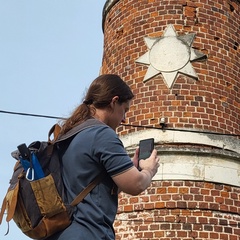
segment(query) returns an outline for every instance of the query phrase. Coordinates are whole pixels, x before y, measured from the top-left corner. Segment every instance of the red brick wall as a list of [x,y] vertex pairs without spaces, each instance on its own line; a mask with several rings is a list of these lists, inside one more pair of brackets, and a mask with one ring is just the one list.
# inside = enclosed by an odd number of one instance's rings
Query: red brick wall
[[[167,117],[168,127],[197,129],[223,133],[240,134],[240,77],[239,64],[240,50],[239,46],[240,40],[239,0],[196,0],[192,1],[180,0],[120,0],[115,3],[107,14],[104,23],[104,51],[102,67],[102,73],[116,73],[122,76],[132,88],[136,96],[131,109],[127,116],[130,124],[158,126],[160,117]],[[134,61],[148,51],[142,37],[160,37],[168,24],[172,24],[175,28],[178,35],[197,33],[192,47],[208,56],[207,61],[191,63],[199,77],[198,81],[183,74],[179,74],[171,90],[166,86],[161,74],[143,84],[144,76],[148,67]],[[121,127],[119,131],[124,134],[137,130]]]
[[120,195],[119,204],[119,210],[115,224],[115,229],[117,233],[116,239],[140,239],[144,240],[151,239],[155,239],[168,240],[173,239],[177,240],[198,239],[216,239],[239,240],[240,234],[240,188],[220,184],[215,184],[206,182],[182,181],[154,181],[149,189],[139,196]]
[[[235,0],[120,0],[114,3],[104,17],[104,50],[102,66],[102,73],[117,73],[128,83],[133,90],[135,97],[133,104],[127,116],[129,123],[135,125],[145,125],[159,127],[159,119],[164,116],[167,120],[167,128],[181,128],[198,131],[206,131],[230,134],[240,134],[240,43],[240,2]],[[153,181],[151,187],[139,196],[120,195],[119,204],[119,211],[115,223],[116,239],[158,239],[165,240],[216,239],[239,240],[240,232],[240,188],[227,185],[193,181]],[[206,61],[191,62],[198,76],[198,80],[179,73],[174,85],[169,89],[164,82],[161,73],[143,84],[143,82],[148,66],[134,62],[148,50],[143,37],[161,37],[164,31],[169,24],[173,25],[178,35],[196,34],[192,47],[208,56]],[[119,132],[122,136],[143,129],[120,126]]]

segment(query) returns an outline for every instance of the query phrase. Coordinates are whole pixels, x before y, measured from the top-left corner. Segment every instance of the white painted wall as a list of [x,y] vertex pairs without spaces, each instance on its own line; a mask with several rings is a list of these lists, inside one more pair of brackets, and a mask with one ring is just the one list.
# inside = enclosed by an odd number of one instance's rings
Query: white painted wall
[[204,133],[188,132],[166,130],[166,131],[151,129],[140,131],[120,137],[123,143],[130,155],[134,152],[136,147],[138,146],[139,140],[147,138],[154,138],[156,147],[160,158],[160,166],[158,172],[153,180],[197,180],[221,183],[237,186],[240,186],[240,141],[236,138],[228,136],[216,135]]

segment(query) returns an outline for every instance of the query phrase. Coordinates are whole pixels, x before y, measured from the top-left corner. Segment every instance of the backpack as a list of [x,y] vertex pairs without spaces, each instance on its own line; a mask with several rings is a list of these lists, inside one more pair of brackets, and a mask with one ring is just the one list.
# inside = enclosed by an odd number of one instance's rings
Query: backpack
[[[48,141],[38,141],[31,143],[27,148],[25,144],[19,145],[17,150],[12,153],[12,156],[17,159],[14,170],[7,193],[3,201],[0,216],[0,225],[6,209],[7,213],[6,221],[9,222],[12,218],[24,234],[33,239],[44,239],[65,228],[71,224],[71,217],[75,206],[82,201],[87,194],[102,180],[105,174],[102,172],[70,203],[67,202],[64,185],[61,174],[62,170],[60,157],[64,152],[76,134],[85,129],[102,123],[94,119],[89,120],[77,126],[62,136],[58,137],[60,126],[56,124],[50,129],[48,136]],[[54,135],[54,140],[49,140],[52,134]]]

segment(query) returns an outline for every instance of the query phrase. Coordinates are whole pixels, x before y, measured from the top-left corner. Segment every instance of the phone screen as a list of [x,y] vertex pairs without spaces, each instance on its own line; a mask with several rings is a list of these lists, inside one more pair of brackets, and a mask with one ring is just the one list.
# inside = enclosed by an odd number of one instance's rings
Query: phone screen
[[139,156],[138,158],[139,160],[149,158],[154,148],[154,138],[150,138],[148,139],[140,140],[139,145]]

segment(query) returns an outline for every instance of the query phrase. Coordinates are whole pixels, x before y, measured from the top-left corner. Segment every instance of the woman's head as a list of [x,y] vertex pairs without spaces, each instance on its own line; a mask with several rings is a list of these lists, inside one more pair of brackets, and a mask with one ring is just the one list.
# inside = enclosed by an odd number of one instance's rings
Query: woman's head
[[121,103],[128,101],[126,100],[130,100],[133,98],[133,94],[131,90],[127,84],[117,75],[111,74],[106,74],[98,77],[94,80],[90,86],[86,95],[84,103],[88,104],[92,104],[95,108],[97,108],[101,109],[107,107],[111,102],[112,101],[113,97],[118,96],[118,102]]
[[[128,110],[130,101],[134,96],[130,88],[118,75],[112,74],[104,74],[96,78],[91,84],[86,94],[85,99],[82,104],[78,106],[70,117],[64,123],[62,127],[62,133],[65,133],[71,129],[75,126],[91,117],[96,117],[100,111],[104,111],[109,113],[109,121],[111,122],[110,127],[115,119],[120,117],[121,111]],[[111,127],[115,128],[117,124],[116,123]]]

